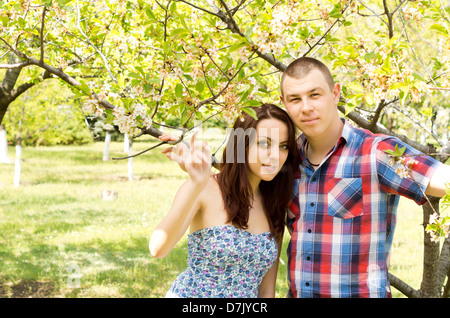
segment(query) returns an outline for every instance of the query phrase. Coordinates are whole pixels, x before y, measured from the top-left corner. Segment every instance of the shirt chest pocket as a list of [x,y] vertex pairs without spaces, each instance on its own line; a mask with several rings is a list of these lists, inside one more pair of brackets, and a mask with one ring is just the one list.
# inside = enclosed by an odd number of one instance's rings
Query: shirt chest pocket
[[347,219],[359,216],[363,213],[363,201],[362,178],[330,178],[327,183],[327,187],[326,187],[328,203],[327,210],[328,215],[344,219]]

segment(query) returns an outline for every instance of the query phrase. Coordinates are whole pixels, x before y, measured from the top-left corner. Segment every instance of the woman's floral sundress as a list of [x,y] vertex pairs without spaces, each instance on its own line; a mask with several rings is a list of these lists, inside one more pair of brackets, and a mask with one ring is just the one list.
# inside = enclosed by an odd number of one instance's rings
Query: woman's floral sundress
[[222,225],[203,229],[188,235],[188,268],[178,276],[167,293],[166,297],[196,298],[257,298],[258,290],[263,277],[275,262],[278,251],[275,239],[270,237],[270,232],[259,234],[253,234],[230,225]]

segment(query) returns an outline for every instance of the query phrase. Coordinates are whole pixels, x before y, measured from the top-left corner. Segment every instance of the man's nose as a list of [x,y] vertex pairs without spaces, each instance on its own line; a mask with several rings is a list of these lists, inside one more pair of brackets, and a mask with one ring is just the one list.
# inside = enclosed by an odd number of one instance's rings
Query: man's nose
[[301,111],[304,112],[309,112],[314,109],[312,103],[308,98],[304,98],[302,101],[301,106]]

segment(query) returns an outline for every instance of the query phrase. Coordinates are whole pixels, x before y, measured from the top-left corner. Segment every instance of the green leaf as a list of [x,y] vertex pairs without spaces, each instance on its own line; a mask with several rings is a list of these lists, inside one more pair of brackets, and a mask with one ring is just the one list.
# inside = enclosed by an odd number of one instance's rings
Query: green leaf
[[258,120],[258,118],[255,110],[251,107],[246,107],[247,106],[243,107],[240,107],[240,111],[241,110],[246,113],[248,114],[256,120]]
[[178,28],[171,32],[171,35],[174,36],[185,34],[190,34],[189,30],[188,30],[184,28]]
[[141,75],[137,73],[131,72],[127,74],[129,75],[127,76],[134,78],[142,79]]
[[421,108],[420,113],[427,117],[429,117],[433,116],[433,109],[430,107],[426,107],[422,109]]
[[232,52],[237,51],[239,49],[245,45],[246,45],[246,42],[241,42],[239,43],[240,42],[236,43],[230,47],[231,48],[227,51]]
[[256,100],[251,100],[245,103],[248,104],[250,106],[256,106],[256,107],[261,105],[262,103]]
[[131,81],[131,85],[134,87],[140,84],[141,84],[141,80],[139,79],[134,79]]
[[426,229],[428,231],[439,231],[440,229],[440,227],[436,224],[429,224]]
[[431,30],[435,30],[447,36],[449,35],[449,33],[447,29],[441,25],[437,24],[433,24],[430,28]]
[[8,25],[9,21],[9,20],[8,16],[4,15],[2,16],[0,16],[0,20],[5,27]]
[[363,86],[358,82],[354,81],[352,82],[351,82],[347,85],[345,85],[353,90],[353,91],[358,92],[363,92],[364,90]]
[[253,27],[251,27],[247,29],[245,33],[245,36],[248,41],[252,40],[251,39],[251,35],[253,34]]
[[91,94],[91,91],[89,87],[85,82],[81,81],[80,80],[81,85],[77,87],[77,88],[85,94],[87,95]]
[[172,14],[174,14],[176,13],[176,2],[174,2],[170,5],[169,10]]
[[391,46],[399,39],[401,35],[395,35],[397,36],[393,36],[389,41],[389,46]]
[[393,83],[389,88],[391,90],[397,89],[401,89],[407,87],[407,85],[403,82],[395,82],[397,83]]
[[196,83],[195,88],[199,94],[200,93],[204,90],[204,83],[202,81],[198,81],[200,82]]
[[145,10],[147,17],[152,20],[156,20],[156,18],[151,9],[149,8],[151,7],[147,7]]
[[378,54],[376,53],[370,52],[372,53],[367,53],[364,57],[365,60],[376,59],[378,58]]
[[183,94],[183,87],[179,82],[175,87],[175,94],[178,98],[182,98]]
[[387,148],[384,152],[392,156],[399,157],[403,156],[404,153],[406,149],[406,147],[398,148],[398,144],[396,144],[394,150],[388,149]]
[[337,19],[342,17],[341,10],[340,6],[335,6],[332,11],[329,12],[329,16],[333,18],[336,18]]
[[391,66],[392,68],[391,62],[389,57],[387,58],[386,58],[383,64],[382,70],[386,72],[388,76],[390,73],[391,75]]
[[73,0],[56,0],[57,4],[58,2],[59,7],[64,8],[68,3],[72,1]]
[[135,69],[141,74],[144,79],[145,77],[145,73],[142,67],[140,66],[135,66]]

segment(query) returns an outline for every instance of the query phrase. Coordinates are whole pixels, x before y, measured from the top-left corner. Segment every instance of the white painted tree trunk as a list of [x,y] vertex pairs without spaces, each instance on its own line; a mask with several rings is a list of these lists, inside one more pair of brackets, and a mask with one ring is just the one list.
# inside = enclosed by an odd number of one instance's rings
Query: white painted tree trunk
[[[133,179],[133,158],[131,157],[129,158],[128,159],[128,177],[129,181],[132,181]],[[128,148],[128,155],[131,156],[132,154],[132,139],[129,139]]]
[[111,135],[109,131],[106,131],[104,147],[103,156],[103,161],[108,161],[109,159],[109,154],[111,138]]
[[11,162],[9,158],[8,157],[8,147],[6,131],[2,127],[2,125],[0,125],[0,163],[5,163],[10,164]]
[[20,185],[21,169],[21,156],[22,148],[20,144],[17,144],[16,147],[15,167],[14,178],[14,186],[17,187]]
[[125,134],[124,137],[124,152],[127,153],[128,153],[129,149],[129,147],[130,143],[129,138],[127,134]]

